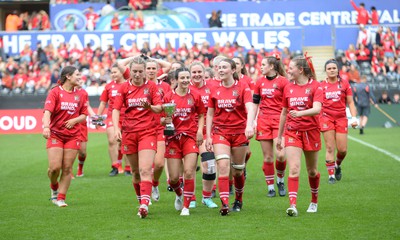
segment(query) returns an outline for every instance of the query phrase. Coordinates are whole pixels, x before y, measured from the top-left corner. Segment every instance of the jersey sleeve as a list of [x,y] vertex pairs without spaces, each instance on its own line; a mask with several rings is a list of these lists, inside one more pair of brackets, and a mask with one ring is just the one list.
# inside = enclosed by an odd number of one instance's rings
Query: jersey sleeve
[[55,90],[52,90],[47,97],[45,103],[44,110],[47,110],[51,112],[52,114],[54,111],[56,106],[57,100],[57,96],[56,98],[57,94],[56,95]]
[[243,97],[243,101],[245,104],[249,102],[253,102],[252,96],[251,89],[247,83],[243,83],[245,84],[241,84],[243,85],[241,86],[243,90],[242,89]]
[[152,84],[151,90],[152,94],[152,105],[161,105],[162,103],[161,95],[156,86],[157,85]]
[[215,108],[215,104],[214,91],[211,91],[211,95],[210,93],[208,103],[208,108]]
[[200,94],[194,94],[195,101],[196,105],[196,108],[197,114],[202,114],[206,113],[206,109],[201,99],[201,98]]
[[82,90],[82,97],[81,101],[82,107],[80,109],[80,115],[85,114],[83,115],[88,115],[88,104],[89,100],[87,92],[84,90]]
[[127,67],[124,72],[123,75],[124,79],[126,79],[126,80],[130,78],[130,69]]
[[100,97],[100,101],[105,102],[107,103],[109,99],[108,98],[108,87],[106,86],[103,91]]
[[286,98],[288,86],[290,85],[287,84],[284,88],[283,92],[282,101],[282,107],[284,108],[288,108],[288,103]]
[[123,105],[123,100],[125,96],[125,87],[122,87],[126,85],[122,85],[118,90],[117,94],[114,99],[113,106],[111,106],[115,109],[120,111]]
[[323,92],[322,87],[318,84],[315,88],[315,90],[313,98],[313,102],[320,102],[322,105],[323,101]]

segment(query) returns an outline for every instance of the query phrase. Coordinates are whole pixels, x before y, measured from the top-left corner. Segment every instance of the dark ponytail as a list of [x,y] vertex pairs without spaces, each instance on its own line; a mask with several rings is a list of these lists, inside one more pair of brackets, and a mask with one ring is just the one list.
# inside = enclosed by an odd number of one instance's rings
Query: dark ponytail
[[77,69],[76,67],[72,66],[67,66],[62,69],[60,79],[57,83],[60,83],[58,84],[63,85],[66,81],[68,76],[71,76]]

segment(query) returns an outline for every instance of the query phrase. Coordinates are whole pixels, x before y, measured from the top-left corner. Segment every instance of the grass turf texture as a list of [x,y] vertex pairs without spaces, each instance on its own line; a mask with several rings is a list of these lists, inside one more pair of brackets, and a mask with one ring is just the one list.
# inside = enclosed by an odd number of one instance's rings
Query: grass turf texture
[[[287,197],[266,198],[266,185],[261,168],[262,156],[259,143],[254,140],[251,145],[253,155],[249,162],[243,209],[241,213],[231,213],[226,217],[222,217],[218,214],[219,209],[208,209],[201,204],[201,173],[197,172],[197,208],[190,210],[191,216],[183,218],[174,208],[175,193],[167,192],[164,174],[160,183],[161,199],[149,207],[150,214],[145,220],[136,216],[138,206],[130,178],[125,176],[109,177],[110,165],[108,157],[106,134],[95,133],[89,135],[88,152],[84,177],[73,180],[66,199],[70,207],[58,208],[49,201],[50,192],[47,174],[47,157],[45,149],[45,141],[41,135],[1,135],[0,168],[0,239],[170,239],[324,239],[400,239],[400,212],[398,208],[400,183],[398,179],[400,168],[400,162],[381,153],[353,141],[349,140],[349,153],[343,164],[343,179],[335,185],[328,185],[326,168],[324,164],[325,156],[324,149],[320,150],[319,167],[321,174],[318,213],[314,214],[305,213],[311,197],[304,161],[302,165],[298,201],[299,218],[287,217],[285,211],[289,204]],[[400,128],[384,129],[366,128],[365,135],[359,136],[357,130],[350,130],[350,135],[400,156],[399,140]],[[77,160],[73,171],[76,173]],[[214,199],[219,206],[219,199]]]

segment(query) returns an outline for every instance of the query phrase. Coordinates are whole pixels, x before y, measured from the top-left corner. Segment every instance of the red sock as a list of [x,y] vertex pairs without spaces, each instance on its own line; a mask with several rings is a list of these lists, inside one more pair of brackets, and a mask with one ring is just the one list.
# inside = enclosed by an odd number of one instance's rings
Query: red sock
[[119,164],[118,163],[114,163],[113,165],[112,163],[112,168],[118,168]]
[[296,206],[297,199],[297,195],[299,186],[299,177],[288,177],[288,189],[289,195],[290,205],[294,205]]
[[265,178],[267,185],[273,185],[274,183],[274,176],[275,172],[274,171],[274,166],[273,162],[264,162],[263,165],[263,169],[262,167],[265,177]]
[[58,190],[59,186],[58,182],[55,183],[57,184],[52,185],[54,184],[50,183],[50,188],[54,191]]
[[223,177],[218,177],[218,185],[219,189],[220,197],[222,204],[229,205],[229,177],[227,176]]
[[340,166],[346,155],[342,155],[338,152],[336,156],[336,165],[339,166]]
[[217,188],[216,184],[214,184],[212,190],[216,190]]
[[334,175],[335,169],[335,163],[333,162],[328,162],[328,160],[326,160],[326,166],[328,173],[329,176]]
[[311,190],[312,199],[311,202],[316,203],[318,203],[318,193],[320,178],[320,173],[319,173],[314,177],[309,177],[309,183]]
[[141,204],[149,205],[150,199],[151,190],[152,184],[150,181],[141,181],[140,184],[140,188]]
[[121,150],[118,150],[118,160],[122,160],[123,156],[123,153],[122,155]]
[[60,200],[65,200],[66,198],[66,194],[59,193],[58,192],[57,201]]
[[203,190],[202,193],[203,198],[211,198],[212,194],[212,192],[208,192]]
[[170,182],[169,183],[170,187],[174,190],[177,196],[181,196],[182,194],[182,189],[180,188],[180,184],[181,184],[179,180],[177,183],[173,184]]
[[191,201],[196,201],[195,189],[194,187],[193,197],[192,195]]
[[252,152],[250,151],[246,153],[245,159],[245,163],[247,163],[250,158],[252,154]]
[[86,159],[86,155],[82,156],[79,155],[78,158],[79,162],[78,165],[78,169],[82,169],[85,161]]
[[282,162],[281,162],[276,159],[275,163],[275,167],[277,172],[277,176],[280,178],[284,178],[286,166],[286,160],[285,160]]
[[125,165],[124,170],[124,171],[129,172],[131,172],[131,169],[130,165]]
[[184,204],[183,204],[185,208],[189,208],[190,203],[192,199],[194,192],[194,179],[185,179],[184,182]]
[[184,182],[183,176],[180,176],[179,178],[179,182],[180,184]]
[[234,177],[235,181],[234,180],[235,186],[235,194],[236,200],[240,200],[238,201],[242,202],[242,198],[244,190],[245,180],[244,174],[242,172],[242,175],[238,177]]
[[152,186],[154,187],[158,187],[159,185],[159,181],[152,180]]
[[137,199],[139,202],[140,204],[141,198],[141,194],[140,196],[141,192],[140,189],[140,184],[138,183],[133,183],[133,185],[137,198]]

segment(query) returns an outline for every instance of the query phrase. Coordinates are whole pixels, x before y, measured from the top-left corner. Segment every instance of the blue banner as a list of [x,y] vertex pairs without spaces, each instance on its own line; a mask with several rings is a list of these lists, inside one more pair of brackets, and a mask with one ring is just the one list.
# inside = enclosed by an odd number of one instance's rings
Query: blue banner
[[3,33],[4,51],[10,55],[18,55],[27,43],[34,47],[40,41],[44,47],[51,43],[57,48],[61,42],[68,42],[72,47],[76,44],[78,48],[83,49],[87,43],[91,43],[93,49],[99,47],[105,50],[111,45],[118,49],[123,45],[129,49],[134,41],[141,49],[144,42],[148,42],[152,48],[159,42],[163,48],[169,42],[176,49],[184,43],[190,48],[195,43],[202,44],[205,40],[214,46],[218,42],[221,46],[228,42],[232,43],[237,42],[242,46],[249,50],[253,45],[256,49],[264,48],[269,51],[277,46],[281,49],[286,46],[292,49],[301,49],[302,45],[302,29],[298,27],[290,28],[247,28],[230,30],[220,29],[199,29],[183,31],[182,30],[148,31],[95,31],[91,32],[85,31],[75,31],[67,32],[63,31],[45,32],[31,32]]

